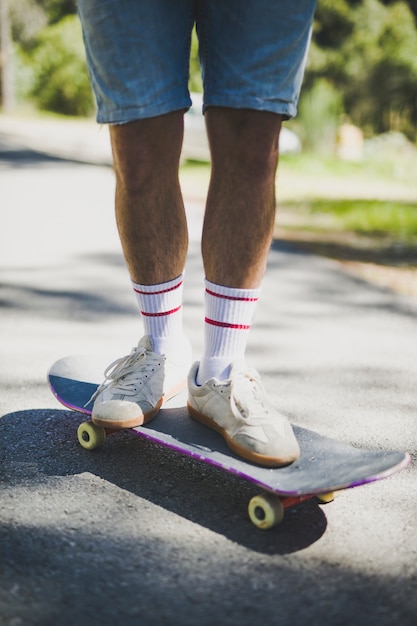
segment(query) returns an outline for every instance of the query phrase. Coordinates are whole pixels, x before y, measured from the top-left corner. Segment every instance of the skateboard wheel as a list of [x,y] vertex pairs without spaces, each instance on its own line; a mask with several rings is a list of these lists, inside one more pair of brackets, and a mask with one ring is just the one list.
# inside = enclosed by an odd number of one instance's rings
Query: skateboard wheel
[[99,447],[103,446],[105,442],[106,438],[106,433],[104,428],[96,425],[91,422],[83,422],[78,428],[77,434],[80,445],[84,448],[88,450],[92,450]]
[[265,493],[254,497],[250,500],[248,508],[249,517],[251,521],[257,528],[265,530],[279,524],[283,520],[284,514],[284,508],[279,497],[273,494]]
[[335,498],[335,493],[333,492],[327,492],[329,493],[321,494],[317,495],[316,497],[319,502],[324,504],[327,503],[332,502]]

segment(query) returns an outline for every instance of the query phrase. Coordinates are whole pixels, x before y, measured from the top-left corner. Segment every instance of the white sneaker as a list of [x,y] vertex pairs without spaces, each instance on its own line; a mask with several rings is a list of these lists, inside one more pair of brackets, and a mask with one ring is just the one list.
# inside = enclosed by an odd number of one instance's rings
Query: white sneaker
[[156,416],[163,403],[171,398],[184,389],[186,385],[187,375],[191,360],[191,348],[186,338],[180,352],[175,355],[170,354],[162,356],[154,352],[152,342],[149,336],[144,336],[130,354],[113,362],[105,371],[105,380],[95,394],[95,400],[92,412],[92,420],[94,424],[112,429],[131,428],[148,422]]
[[195,383],[199,365],[197,361],[192,367],[188,377],[188,409],[192,417],[220,433],[224,438],[231,449],[238,455],[257,464],[273,467],[288,465],[296,460],[301,452],[291,426],[287,418],[272,407],[261,384],[259,374],[254,370],[242,370],[237,363],[233,364],[229,380],[222,381],[212,378],[200,387]]

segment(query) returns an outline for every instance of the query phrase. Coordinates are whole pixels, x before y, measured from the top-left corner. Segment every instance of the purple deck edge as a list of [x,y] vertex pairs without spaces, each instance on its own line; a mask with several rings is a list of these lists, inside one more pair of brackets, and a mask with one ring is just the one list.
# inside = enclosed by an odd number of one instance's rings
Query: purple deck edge
[[221,469],[246,480],[268,491],[284,497],[293,497],[309,495],[314,496],[333,491],[339,491],[372,483],[389,477],[409,465],[411,461],[410,455],[406,452],[404,458],[399,464],[379,473],[360,481],[352,481],[330,487],[323,491],[322,489],[312,490],[279,491],[272,488],[267,484],[255,479],[251,476],[234,468],[227,466],[189,450],[186,450],[178,445],[168,443],[155,438],[144,430],[139,427],[125,430],[131,430],[134,434],[154,443],[205,463],[211,466]]
[[86,415],[91,416],[91,411],[87,409],[81,408],[65,401],[63,399],[56,391],[52,385],[51,385],[48,377],[48,383],[51,390],[54,396],[58,401],[59,403],[73,411],[77,413],[83,414]]

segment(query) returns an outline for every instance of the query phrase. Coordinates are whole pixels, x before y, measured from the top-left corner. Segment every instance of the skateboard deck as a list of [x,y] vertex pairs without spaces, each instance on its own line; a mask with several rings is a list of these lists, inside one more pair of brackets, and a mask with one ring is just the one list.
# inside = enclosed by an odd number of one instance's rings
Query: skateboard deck
[[[334,492],[369,483],[385,478],[407,466],[411,459],[407,453],[395,451],[360,449],[294,425],[294,431],[299,443],[301,452],[300,457],[296,462],[286,467],[274,469],[262,467],[251,463],[235,455],[218,433],[193,420],[189,415],[184,405],[174,408],[162,408],[155,419],[146,425],[128,430],[143,438],[238,476],[259,486],[267,493],[253,497],[249,504],[249,517],[258,528],[269,528],[281,521],[284,509],[316,496],[323,502],[332,500]],[[61,404],[76,412],[91,416],[92,407],[90,399],[103,379],[103,372],[111,359],[87,356],[74,356],[61,359],[52,365],[48,373],[48,381],[54,395]],[[87,450],[103,445],[107,434],[115,431],[107,430],[85,421],[78,429],[78,441]],[[169,407],[171,402],[163,406]]]

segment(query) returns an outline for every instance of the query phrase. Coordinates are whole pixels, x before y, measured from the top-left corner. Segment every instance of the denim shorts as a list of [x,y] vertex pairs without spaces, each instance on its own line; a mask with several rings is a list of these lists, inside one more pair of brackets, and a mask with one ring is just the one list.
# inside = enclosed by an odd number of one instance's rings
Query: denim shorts
[[156,116],[190,107],[191,103],[188,87],[190,47],[192,27],[196,24],[199,41],[199,54],[204,90],[204,107],[216,106],[262,110],[278,113],[288,118],[295,115],[307,55],[316,0],[298,0],[294,2],[286,0],[78,0],[89,71],[98,107],[97,120],[102,123],[122,123]]

